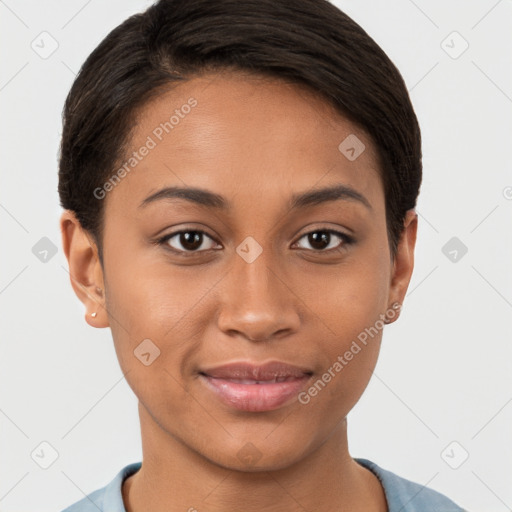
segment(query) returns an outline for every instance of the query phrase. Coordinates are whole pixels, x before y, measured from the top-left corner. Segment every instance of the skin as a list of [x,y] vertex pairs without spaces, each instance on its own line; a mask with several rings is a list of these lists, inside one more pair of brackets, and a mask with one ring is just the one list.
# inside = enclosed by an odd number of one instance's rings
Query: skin
[[[72,212],[64,211],[61,220],[63,243],[75,292],[86,307],[86,320],[92,327],[110,327],[121,368],[139,401],[143,456],[142,468],[123,483],[123,497],[127,512],[162,511],[254,512],[331,510],[385,512],[388,506],[378,478],[354,461],[348,451],[346,417],[364,391],[376,366],[383,329],[306,405],[295,400],[275,410],[255,413],[236,410],[222,403],[198,378],[197,369],[238,360],[260,363],[275,359],[312,369],[315,382],[357,338],[396,302],[402,304],[413,270],[418,215],[409,210],[395,260],[390,257],[386,227],[384,192],[373,143],[365,132],[339,115],[323,100],[304,88],[281,81],[234,73],[199,76],[157,97],[144,107],[130,143],[133,150],[141,147],[155,128],[192,96],[199,102],[104,199],[103,267],[91,235],[83,230]],[[346,184],[365,196],[371,207],[346,198],[290,211],[288,203],[292,194],[336,184]],[[181,199],[161,199],[140,207],[142,200],[168,186],[200,187],[224,196],[231,206],[225,212]],[[168,247],[187,252],[180,235],[158,245],[155,239],[185,229],[207,232],[186,257],[173,254]],[[367,147],[355,161],[349,161],[337,147],[350,134],[355,134]],[[160,355],[147,367],[134,354],[134,349],[148,337],[160,350]],[[249,264],[235,250],[248,235],[254,238],[264,251]],[[333,234],[324,249],[305,234],[328,229],[353,235],[351,245]],[[258,456],[252,465],[236,455],[248,445]]]

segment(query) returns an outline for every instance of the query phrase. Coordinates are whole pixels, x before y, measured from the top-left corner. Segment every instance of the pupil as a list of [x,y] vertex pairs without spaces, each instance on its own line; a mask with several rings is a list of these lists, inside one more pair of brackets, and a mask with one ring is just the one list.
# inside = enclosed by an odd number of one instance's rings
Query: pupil
[[309,235],[309,241],[312,247],[316,249],[321,249],[326,247],[329,245],[330,237],[330,233],[323,231],[315,232]]
[[201,246],[201,240],[202,234],[197,232],[185,232],[180,235],[180,242],[184,248],[191,250],[196,249]]

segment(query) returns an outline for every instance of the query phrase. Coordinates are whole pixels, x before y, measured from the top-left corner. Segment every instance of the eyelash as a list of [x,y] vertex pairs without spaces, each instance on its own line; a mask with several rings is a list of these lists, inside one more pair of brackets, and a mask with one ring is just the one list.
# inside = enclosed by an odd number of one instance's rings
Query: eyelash
[[[217,250],[213,249],[189,251],[179,250],[172,247],[168,244],[168,241],[178,235],[186,233],[198,233],[206,236],[216,242],[209,234],[202,230],[198,229],[185,229],[168,234],[155,241],[159,245],[166,245],[166,248],[175,254],[186,257],[192,256],[210,250]],[[313,233],[326,233],[333,234],[342,239],[342,243],[338,247],[325,250],[313,249],[303,249],[301,250],[311,251],[318,254],[325,253],[329,254],[338,253],[344,250],[347,245],[353,244],[355,240],[350,236],[342,232],[331,229],[317,229],[303,234],[299,239],[299,240]]]

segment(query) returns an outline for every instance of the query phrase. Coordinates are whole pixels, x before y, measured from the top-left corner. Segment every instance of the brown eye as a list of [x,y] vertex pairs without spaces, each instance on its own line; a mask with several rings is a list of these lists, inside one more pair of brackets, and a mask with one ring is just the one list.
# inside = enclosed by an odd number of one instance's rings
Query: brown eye
[[300,240],[306,239],[314,251],[323,252],[342,250],[343,246],[352,242],[352,238],[343,233],[332,230],[316,230],[302,236]]
[[161,243],[165,243],[171,247],[174,250],[178,252],[201,252],[204,250],[212,249],[213,247],[208,245],[207,242],[205,247],[205,242],[211,241],[215,247],[215,243],[205,232],[196,230],[188,230],[174,233],[168,235],[161,240]]

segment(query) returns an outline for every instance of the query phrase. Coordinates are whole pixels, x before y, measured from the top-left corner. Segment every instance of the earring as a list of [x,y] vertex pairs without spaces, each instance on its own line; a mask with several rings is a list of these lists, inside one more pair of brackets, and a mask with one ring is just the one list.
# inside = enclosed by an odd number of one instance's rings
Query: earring
[[97,312],[93,312],[91,315],[92,318],[96,318],[97,314]]

